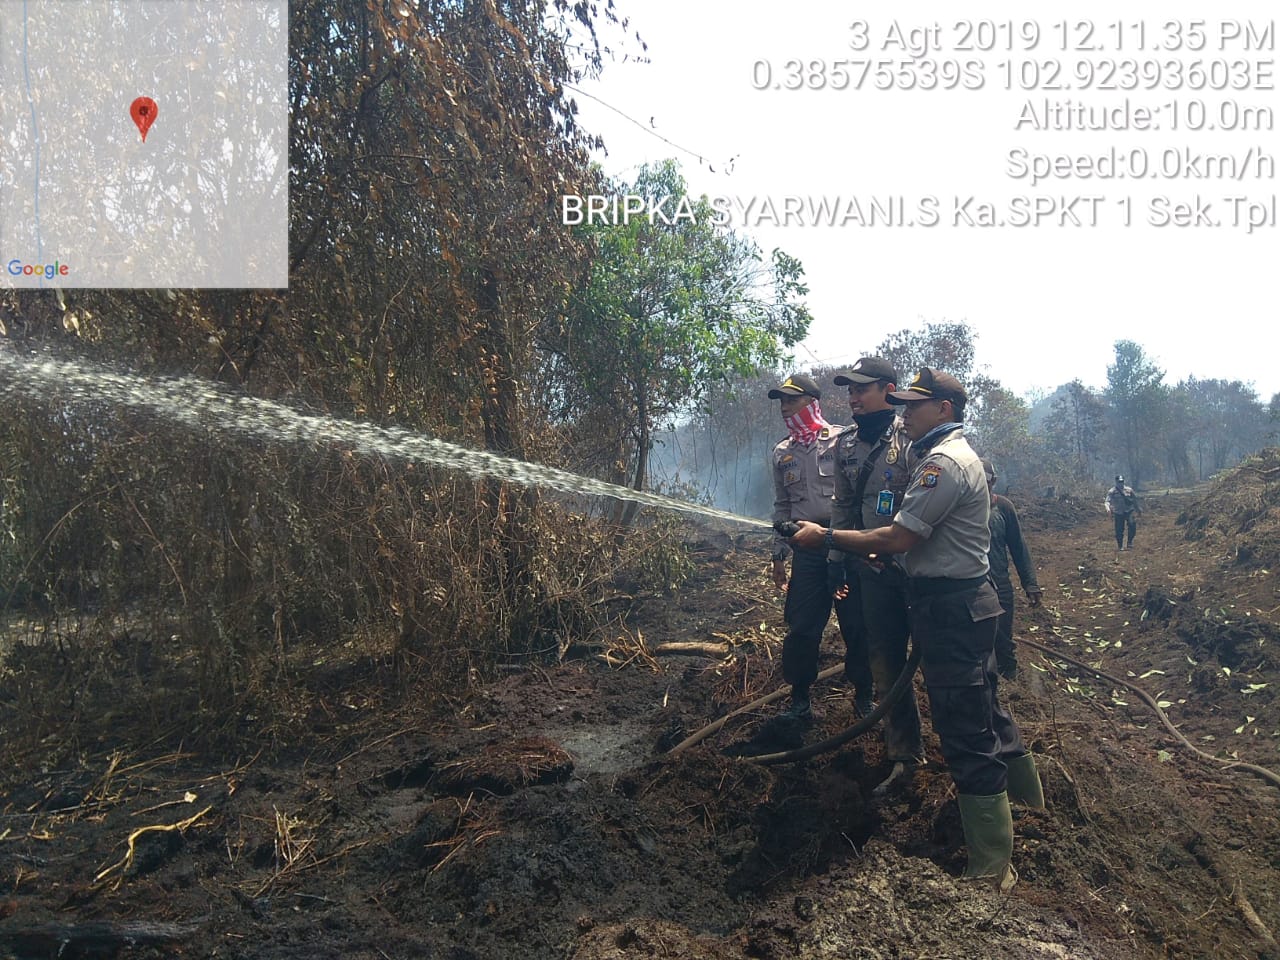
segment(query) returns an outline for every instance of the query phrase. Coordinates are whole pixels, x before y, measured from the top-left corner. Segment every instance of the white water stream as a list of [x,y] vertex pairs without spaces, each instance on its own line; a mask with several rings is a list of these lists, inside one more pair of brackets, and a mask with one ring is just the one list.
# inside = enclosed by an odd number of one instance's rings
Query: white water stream
[[102,365],[40,357],[22,357],[0,348],[0,396],[34,396],[68,405],[105,402],[150,412],[187,426],[283,443],[335,444],[365,454],[405,460],[466,472],[471,475],[576,494],[608,496],[656,508],[769,530],[769,522],[578,475],[567,471],[464,447],[407,430],[302,413],[275,401],[233,394],[211,381],[193,377],[171,379],[147,378],[114,371]]

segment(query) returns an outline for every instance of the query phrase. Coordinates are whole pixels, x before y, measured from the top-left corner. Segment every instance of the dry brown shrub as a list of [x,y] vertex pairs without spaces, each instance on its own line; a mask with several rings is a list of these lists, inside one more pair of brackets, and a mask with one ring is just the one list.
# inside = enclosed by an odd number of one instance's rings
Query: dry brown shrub
[[418,686],[448,694],[504,665],[556,660],[571,645],[618,634],[618,617],[609,603],[615,574],[638,557],[668,556],[656,568],[663,581],[682,566],[677,545],[659,524],[624,535],[534,491],[476,480],[456,471],[356,455],[344,449],[196,434],[116,409],[51,412],[34,405],[13,411],[0,430],[4,461],[22,466],[6,490],[5,515],[10,545],[3,561],[10,624],[26,624],[26,639],[4,657],[13,709],[0,698],[0,722],[11,739],[21,733],[34,741],[56,731],[73,741],[86,730],[190,742],[280,741],[308,730],[309,703],[358,680],[391,695]]

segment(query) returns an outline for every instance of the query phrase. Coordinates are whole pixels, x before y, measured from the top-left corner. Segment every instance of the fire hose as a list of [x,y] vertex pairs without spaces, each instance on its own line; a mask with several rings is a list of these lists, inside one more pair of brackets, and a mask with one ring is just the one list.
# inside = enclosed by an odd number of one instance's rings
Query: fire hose
[[[922,653],[918,648],[913,650],[903,669],[881,702],[872,712],[841,732],[818,742],[788,751],[746,757],[742,759],[769,765],[800,761],[834,750],[855,739],[873,728],[893,707],[906,692],[919,665]],[[706,726],[671,748],[667,756],[674,756],[720,730],[728,720],[787,695],[787,688],[783,687],[753,701]],[[844,666],[840,665],[824,671],[817,676],[820,681],[844,671]]]
[[[767,765],[801,761],[839,748],[874,728],[883,717],[888,714],[909,688],[922,656],[922,651],[917,647],[912,652],[903,669],[877,707],[848,728],[821,741],[791,750],[745,757],[743,759]],[[755,700],[704,727],[672,748],[666,756],[674,756],[720,730],[728,720],[786,696],[786,689],[782,688]],[[783,537],[789,537],[799,530],[798,523],[782,520],[774,522],[774,527]],[[827,679],[843,671],[843,666],[837,666],[819,673],[817,679]]]
[[[752,762],[768,765],[802,761],[834,750],[850,742],[875,727],[905,693],[919,665],[922,652],[919,647],[914,647],[903,670],[879,705],[868,715],[844,730],[823,740],[791,750],[742,758]],[[1237,760],[1216,757],[1196,747],[1179,731],[1153,697],[1136,684],[1093,667],[1062,652],[1023,638],[1018,643],[1032,648],[1050,658],[1068,662],[1103,679],[1133,691],[1156,715],[1162,724],[1184,749],[1196,756],[1231,769],[1247,771],[1280,787],[1280,775],[1265,767]],[[674,756],[720,730],[729,719],[786,696],[788,690],[784,687],[749,703],[698,731],[671,749],[667,755]],[[842,665],[821,672],[819,679],[831,677],[842,671]]]

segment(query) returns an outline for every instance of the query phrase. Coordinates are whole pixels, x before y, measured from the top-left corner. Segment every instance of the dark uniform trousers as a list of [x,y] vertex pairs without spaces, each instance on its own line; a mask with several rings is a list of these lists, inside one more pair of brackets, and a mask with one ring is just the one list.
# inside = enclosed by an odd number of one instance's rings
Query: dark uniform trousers
[[1135,513],[1131,511],[1126,513],[1113,513],[1115,537],[1118,547],[1124,547],[1126,528],[1128,544],[1132,545],[1137,525]]
[[816,550],[798,548],[793,551],[791,571],[784,610],[788,633],[784,640],[782,662],[784,680],[794,686],[808,687],[816,680],[821,638],[834,606],[846,647],[846,671],[858,691],[871,690],[871,678],[867,673],[864,640],[855,581],[851,581],[849,598],[835,602],[828,584],[826,549]]
[[916,643],[922,644],[924,675],[932,712],[932,722],[950,772],[960,794],[991,796],[1007,789],[1007,762],[1027,752],[1013,719],[998,701],[994,649],[995,636],[1001,609],[997,593],[985,577],[968,580],[916,577],[909,582],[912,632]]
[[1013,627],[1015,616],[1015,595],[1012,581],[1003,582],[992,578],[1002,610],[998,619],[995,646],[997,667],[1013,666],[1016,662],[1016,651],[1013,636]]
[[[905,666],[910,628],[905,574],[896,565],[879,569],[859,560],[849,560],[846,564],[853,568],[850,575],[851,595],[858,593],[862,625],[864,629],[865,661],[869,661],[878,697],[884,697]],[[918,760],[924,756],[919,713],[913,685],[909,687],[885,718],[884,735],[888,760]],[[847,657],[846,673],[851,667]],[[870,689],[860,684],[857,689]]]

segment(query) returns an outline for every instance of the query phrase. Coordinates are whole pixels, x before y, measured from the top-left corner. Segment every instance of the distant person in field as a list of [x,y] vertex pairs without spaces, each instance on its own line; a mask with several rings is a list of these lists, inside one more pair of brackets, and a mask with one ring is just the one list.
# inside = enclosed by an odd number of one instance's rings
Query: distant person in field
[[1125,484],[1123,475],[1116,475],[1115,486],[1108,492],[1105,502],[1106,509],[1113,516],[1115,537],[1118,550],[1132,549],[1137,525],[1137,516],[1142,512],[1139,500],[1133,489]]
[[1039,606],[1043,592],[1037,581],[1034,565],[1021,531],[1019,519],[1015,507],[1009,499],[993,492],[998,475],[991,460],[983,459],[982,463],[991,495],[991,509],[989,521],[990,545],[988,556],[990,571],[1003,611],[999,619],[995,642],[995,650],[998,673],[1005,679],[1016,679],[1017,663],[1013,633],[1015,602],[1009,563],[1011,558],[1031,608]]

